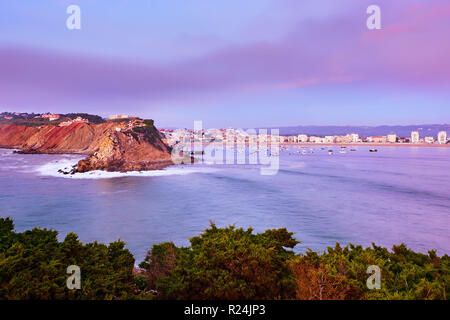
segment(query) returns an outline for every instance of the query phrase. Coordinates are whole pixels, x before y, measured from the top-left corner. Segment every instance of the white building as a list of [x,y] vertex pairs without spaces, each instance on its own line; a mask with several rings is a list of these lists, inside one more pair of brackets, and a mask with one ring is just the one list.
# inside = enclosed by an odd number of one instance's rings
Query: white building
[[447,135],[446,131],[440,131],[438,134],[438,142],[439,144],[443,144],[447,143]]
[[397,140],[397,135],[395,134],[388,134],[387,137],[387,142],[391,143],[395,143]]
[[315,143],[323,143],[326,141],[324,141],[325,139],[321,137],[314,136],[310,136],[309,139],[310,142]]
[[325,143],[334,143],[336,139],[335,136],[325,136]]
[[434,141],[434,137],[430,136],[426,136],[424,139],[425,143],[434,143],[435,139]]
[[419,143],[420,135],[419,137],[419,132],[417,131],[412,131],[411,134],[411,143]]
[[308,141],[308,136],[305,134],[299,134],[298,137],[298,142],[302,142],[303,143]]
[[350,135],[351,139],[351,142],[354,143],[358,143],[359,141],[359,135],[355,133],[351,133]]

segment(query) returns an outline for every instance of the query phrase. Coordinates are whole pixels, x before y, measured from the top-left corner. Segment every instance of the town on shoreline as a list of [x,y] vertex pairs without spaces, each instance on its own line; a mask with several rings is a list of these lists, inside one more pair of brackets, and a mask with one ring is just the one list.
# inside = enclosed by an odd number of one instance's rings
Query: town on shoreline
[[420,137],[419,131],[411,131],[411,137],[399,137],[394,133],[383,136],[375,136],[361,137],[355,133],[351,133],[344,135],[309,136],[305,134],[291,135],[285,136],[271,133],[267,134],[267,130],[256,132],[256,130],[238,130],[231,128],[227,129],[215,129],[199,130],[181,129],[171,130],[161,129],[159,130],[165,138],[164,140],[170,147],[179,143],[183,144],[196,142],[205,143],[224,143],[239,144],[276,143],[284,145],[313,146],[313,145],[330,146],[336,145],[343,146],[383,146],[446,147],[450,147],[450,141],[447,137],[447,131],[440,131],[437,137],[430,136]]

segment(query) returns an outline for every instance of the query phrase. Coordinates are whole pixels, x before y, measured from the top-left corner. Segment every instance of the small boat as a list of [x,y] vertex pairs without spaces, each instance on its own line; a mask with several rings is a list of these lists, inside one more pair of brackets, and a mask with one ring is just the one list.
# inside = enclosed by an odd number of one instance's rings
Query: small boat
[[355,148],[351,148],[350,151],[356,151],[356,149]]
[[328,150],[328,154],[331,155],[333,154],[333,150]]
[[378,150],[374,148],[373,148],[368,151],[372,152],[377,152]]
[[346,153],[346,147],[341,147],[340,151],[339,152],[339,153],[344,154]]

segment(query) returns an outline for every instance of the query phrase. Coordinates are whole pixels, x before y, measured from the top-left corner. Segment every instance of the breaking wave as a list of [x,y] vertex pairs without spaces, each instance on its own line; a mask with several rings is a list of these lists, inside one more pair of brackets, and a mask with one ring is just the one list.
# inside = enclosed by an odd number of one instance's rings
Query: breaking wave
[[83,173],[69,174],[65,174],[59,171],[61,170],[67,172],[71,170],[72,168],[81,158],[73,159],[61,159],[50,162],[38,167],[36,170],[40,175],[73,179],[106,179],[132,176],[137,177],[153,177],[173,175],[185,175],[195,173],[209,173],[218,171],[220,169],[178,165],[159,170],[140,171],[118,172],[112,172],[97,170]]

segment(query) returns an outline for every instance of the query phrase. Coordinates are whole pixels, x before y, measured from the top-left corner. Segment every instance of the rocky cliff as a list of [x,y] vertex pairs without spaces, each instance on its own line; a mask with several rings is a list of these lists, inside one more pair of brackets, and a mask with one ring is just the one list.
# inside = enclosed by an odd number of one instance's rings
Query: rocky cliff
[[171,160],[170,148],[164,144],[158,131],[153,125],[152,121],[144,121],[136,119],[130,121],[116,122],[108,122],[100,124],[75,123],[62,127],[49,125],[38,127],[12,125],[4,124],[0,125],[0,146],[19,149],[23,153],[72,153],[89,155],[86,159],[80,161],[73,171],[84,172],[93,170],[126,171],[159,169],[173,164]]

